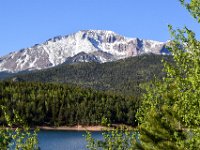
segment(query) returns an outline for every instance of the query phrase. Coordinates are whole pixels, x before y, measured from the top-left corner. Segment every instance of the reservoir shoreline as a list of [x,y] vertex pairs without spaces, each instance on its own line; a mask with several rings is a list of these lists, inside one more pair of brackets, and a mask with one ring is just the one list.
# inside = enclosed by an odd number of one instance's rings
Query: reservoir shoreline
[[40,129],[41,130],[45,130],[60,131],[104,131],[108,129],[112,129],[104,126],[97,125],[99,126],[87,126],[77,125],[75,126],[70,126],[72,127],[68,126],[53,127],[47,126],[37,126],[36,128]]
[[[36,129],[50,131],[89,131],[94,132],[103,131],[112,130],[118,128],[124,128],[130,130],[132,130],[136,128],[131,126],[120,124],[113,124],[109,127],[108,127],[100,125],[86,126],[82,125],[68,126],[57,126],[59,127],[53,126],[34,126],[30,127],[30,130],[34,130]],[[17,127],[10,128],[11,127],[1,127],[0,125],[0,128],[9,128],[15,130]],[[22,126],[21,130],[23,128]]]

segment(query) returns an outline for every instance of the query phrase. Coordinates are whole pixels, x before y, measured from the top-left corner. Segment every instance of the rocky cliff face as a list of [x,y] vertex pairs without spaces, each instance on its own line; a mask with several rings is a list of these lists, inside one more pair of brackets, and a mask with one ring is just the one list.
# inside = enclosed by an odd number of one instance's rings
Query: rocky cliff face
[[9,54],[0,58],[0,71],[15,72],[26,70],[32,70],[43,69],[55,66],[65,62],[69,63],[86,62],[97,62],[101,63],[118,60],[124,58],[136,56],[144,53],[165,54],[169,53],[165,47],[166,43],[156,41],[148,40],[144,40],[136,38],[127,38],[123,36],[117,34],[111,31],[97,30],[83,30],[76,33],[70,35],[64,36],[60,36],[52,38],[41,44],[37,44],[29,48],[23,49]]

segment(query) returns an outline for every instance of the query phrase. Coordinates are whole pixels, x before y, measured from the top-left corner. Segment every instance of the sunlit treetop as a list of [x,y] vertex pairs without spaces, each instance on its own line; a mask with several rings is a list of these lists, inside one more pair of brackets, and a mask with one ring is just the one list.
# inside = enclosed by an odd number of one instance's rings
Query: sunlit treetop
[[183,5],[187,8],[193,17],[198,20],[199,23],[200,21],[200,1],[198,0],[180,0],[180,1],[182,4]]

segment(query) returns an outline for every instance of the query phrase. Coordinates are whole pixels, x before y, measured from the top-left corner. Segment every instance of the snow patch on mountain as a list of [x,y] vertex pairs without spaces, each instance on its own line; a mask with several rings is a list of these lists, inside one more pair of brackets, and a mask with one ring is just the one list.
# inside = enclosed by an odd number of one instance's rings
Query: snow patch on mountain
[[26,70],[36,70],[43,69],[55,66],[61,64],[65,62],[71,63],[84,62],[96,62],[101,63],[108,62],[135,56],[145,53],[163,54],[167,54],[169,53],[165,47],[166,43],[150,40],[146,40],[135,38],[129,38],[119,35],[112,31],[98,30],[82,30],[75,33],[65,36],[59,36],[52,38],[41,44],[37,44],[29,48],[23,49],[9,54],[0,58],[0,71],[15,72]]

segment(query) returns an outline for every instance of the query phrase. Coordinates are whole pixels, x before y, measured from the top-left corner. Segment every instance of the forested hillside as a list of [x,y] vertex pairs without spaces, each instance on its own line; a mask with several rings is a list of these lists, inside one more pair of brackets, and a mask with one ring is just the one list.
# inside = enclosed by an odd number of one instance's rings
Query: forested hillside
[[[27,124],[32,126],[39,125],[57,126],[66,125],[74,125],[78,124],[87,125],[92,125],[101,124],[102,118],[106,118],[112,123],[119,123],[130,124],[134,126],[136,125],[135,119],[135,115],[139,105],[139,101],[133,97],[126,97],[116,94],[105,92],[100,92],[90,89],[83,89],[78,87],[66,85],[47,83],[15,82],[0,82],[0,105],[7,107],[10,115],[13,116],[13,110],[15,110],[23,120],[27,122]],[[3,113],[0,112],[0,124],[4,123]]]
[[144,55],[136,57],[126,59],[118,61],[101,64],[97,63],[79,63],[70,65],[68,64],[63,64],[59,66],[52,68],[44,70],[31,72],[27,74],[23,75],[18,75],[16,76],[18,80],[28,81],[45,82],[69,83],[75,85],[79,85],[83,87],[87,87],[99,90],[110,90],[118,92],[122,94],[137,95],[136,91],[138,88],[138,84],[143,83],[150,81],[155,74],[157,77],[161,77],[165,74],[162,73],[163,64],[161,62],[162,58],[168,61],[171,61],[171,56],[167,56],[148,54],[150,55]]

